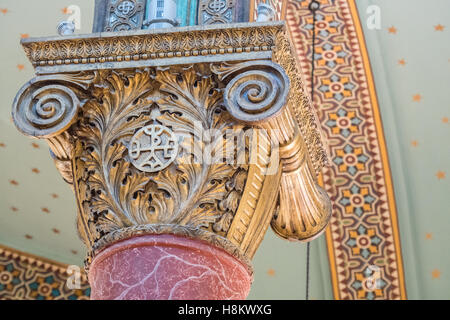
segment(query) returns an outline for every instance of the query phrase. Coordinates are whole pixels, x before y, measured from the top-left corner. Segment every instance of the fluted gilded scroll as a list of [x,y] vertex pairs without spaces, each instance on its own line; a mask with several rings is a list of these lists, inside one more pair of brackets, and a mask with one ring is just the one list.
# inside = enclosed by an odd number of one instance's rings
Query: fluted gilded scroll
[[221,80],[228,81],[224,93],[224,103],[231,115],[237,119],[252,124],[256,124],[265,129],[270,133],[272,140],[277,143],[283,173],[280,180],[279,199],[279,207],[272,220],[271,225],[276,234],[283,238],[291,240],[308,241],[315,238],[323,232],[331,216],[331,206],[328,196],[318,184],[315,170],[301,132],[307,130],[302,126],[305,122],[297,122],[294,116],[298,109],[296,105],[298,101],[309,102],[302,91],[293,93],[289,87],[290,81],[284,70],[278,64],[268,61],[251,61],[249,62],[227,63],[213,69]]

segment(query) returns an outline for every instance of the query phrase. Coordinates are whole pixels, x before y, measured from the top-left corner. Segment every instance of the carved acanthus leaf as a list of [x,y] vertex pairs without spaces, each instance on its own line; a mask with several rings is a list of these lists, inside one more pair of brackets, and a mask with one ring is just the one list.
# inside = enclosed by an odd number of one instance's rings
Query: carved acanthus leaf
[[76,133],[85,143],[85,150],[82,159],[89,174],[87,182],[89,185],[91,210],[92,214],[98,216],[97,229],[102,232],[106,232],[146,221],[146,206],[132,206],[138,197],[138,193],[144,191],[143,187],[150,179],[142,173],[133,173],[130,168],[130,163],[124,160],[127,154],[126,139],[131,137],[135,130],[143,126],[150,120],[149,107],[143,98],[153,89],[151,82],[152,77],[150,70],[146,69],[133,74],[126,72],[122,73],[112,72],[104,75],[102,81],[97,84],[94,92],[95,98],[86,103],[83,118],[84,124],[77,129]]
[[[78,225],[96,225],[87,229],[98,239],[109,233],[122,228],[147,224],[176,224],[210,229],[225,213],[233,215],[237,208],[235,196],[242,191],[242,175],[246,176],[246,166],[225,162],[226,152],[235,152],[234,139],[224,139],[228,129],[242,129],[242,125],[236,123],[224,109],[222,94],[212,77],[203,75],[200,70],[191,67],[171,69],[125,71],[105,72],[93,91],[94,98],[89,100],[83,109],[83,120],[74,131],[83,144],[79,160],[86,176],[80,176],[77,183],[82,203],[88,203],[89,211],[84,222]],[[137,131],[154,123],[174,131],[179,140],[178,154],[173,163],[163,170],[151,173],[141,171],[130,163],[130,142]],[[239,179],[238,188],[230,189],[232,177]],[[226,198],[229,203],[221,203]]]
[[[157,102],[160,108],[161,114],[157,120],[167,126],[172,127],[177,134],[183,137],[180,154],[176,162],[176,168],[181,180],[175,182],[173,177],[161,174],[153,178],[158,187],[170,195],[170,200],[163,200],[161,195],[154,197],[157,204],[157,215],[164,214],[177,220],[163,220],[167,223],[178,223],[184,225],[201,226],[206,227],[217,220],[219,213],[216,209],[217,201],[221,200],[225,194],[225,182],[236,168],[223,161],[225,150],[232,148],[231,141],[223,139],[227,130],[233,127],[234,123],[228,115],[222,112],[222,96],[211,77],[203,76],[191,67],[182,69],[178,72],[158,70],[156,80],[161,83],[160,90],[168,95]],[[186,192],[177,192],[181,189]]]

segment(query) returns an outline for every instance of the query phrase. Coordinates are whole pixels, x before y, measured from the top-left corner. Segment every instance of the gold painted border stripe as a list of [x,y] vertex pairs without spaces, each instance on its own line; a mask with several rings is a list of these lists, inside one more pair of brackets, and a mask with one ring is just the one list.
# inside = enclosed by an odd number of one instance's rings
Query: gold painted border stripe
[[[398,278],[400,293],[400,299],[404,300],[407,299],[405,284],[403,264],[400,241],[397,213],[390,166],[382,123],[373,75],[363,32],[356,5],[355,0],[348,0],[348,3],[358,40],[361,54],[367,79],[368,88],[374,115],[374,120],[377,133],[377,138],[379,143],[383,169],[385,179],[390,216],[392,224],[392,230],[397,261],[396,261],[398,272]],[[331,228],[327,228],[326,236],[328,252],[330,263],[330,269],[334,296],[336,300],[340,300],[340,295],[337,271],[336,270],[336,262],[333,248],[333,241],[331,232]]]

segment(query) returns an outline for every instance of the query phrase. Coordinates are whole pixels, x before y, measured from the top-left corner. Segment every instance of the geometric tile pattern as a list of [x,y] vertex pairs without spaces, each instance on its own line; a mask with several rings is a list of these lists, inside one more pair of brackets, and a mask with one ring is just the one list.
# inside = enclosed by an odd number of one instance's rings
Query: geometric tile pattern
[[[334,295],[336,299],[406,299],[402,260],[394,195],[382,126],[374,85],[357,11],[353,0],[320,0],[320,9],[316,14],[314,102],[327,142],[330,156],[330,167],[324,169],[321,181],[331,198],[333,205],[333,213],[330,225],[326,233]],[[310,0],[296,1],[290,0],[287,7],[286,18],[301,68],[305,84],[311,88],[312,35],[313,19],[308,7]]]
[[70,276],[68,272],[68,267],[61,264],[40,258],[1,246],[0,249],[0,300],[89,300],[90,288],[85,275],[81,274],[80,281],[80,285],[78,289],[68,289],[67,282]]

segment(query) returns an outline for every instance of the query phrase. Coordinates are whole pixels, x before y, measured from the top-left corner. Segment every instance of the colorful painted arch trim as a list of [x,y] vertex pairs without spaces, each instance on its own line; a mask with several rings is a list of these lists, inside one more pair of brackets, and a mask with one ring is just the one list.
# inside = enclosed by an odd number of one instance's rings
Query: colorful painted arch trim
[[[329,148],[331,166],[324,170],[321,181],[333,201],[334,211],[330,226],[326,231],[326,235],[334,299],[406,299],[406,293],[395,200],[388,157],[373,76],[356,5],[354,0],[320,0],[320,9],[316,14],[316,25],[314,101]],[[310,0],[297,1],[289,0],[287,7],[286,18],[305,82],[310,88],[311,80],[310,74],[312,55],[311,43],[313,18],[308,8]]]

